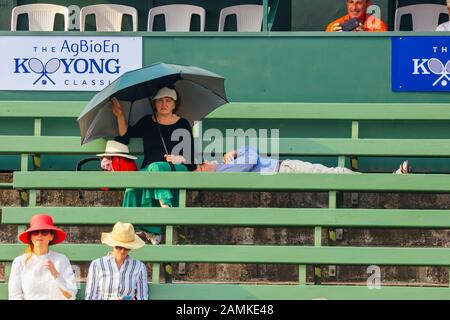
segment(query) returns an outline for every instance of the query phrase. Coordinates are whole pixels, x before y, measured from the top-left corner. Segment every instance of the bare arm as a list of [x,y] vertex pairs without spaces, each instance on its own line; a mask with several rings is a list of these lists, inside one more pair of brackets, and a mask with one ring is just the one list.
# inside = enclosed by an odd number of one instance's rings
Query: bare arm
[[115,116],[116,116],[118,125],[119,131],[120,136],[124,136],[128,129],[128,126],[125,117],[123,113],[123,110],[118,99],[114,97],[113,97],[111,101],[112,101],[112,111]]

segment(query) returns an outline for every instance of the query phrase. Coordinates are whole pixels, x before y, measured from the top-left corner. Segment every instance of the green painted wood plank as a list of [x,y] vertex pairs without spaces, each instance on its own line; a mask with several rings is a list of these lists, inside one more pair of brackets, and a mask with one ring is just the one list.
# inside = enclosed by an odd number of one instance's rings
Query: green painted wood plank
[[42,120],[41,118],[38,118],[34,119],[34,135],[37,136],[41,136],[42,130]]
[[302,285],[306,285],[307,279],[307,266],[305,265],[299,265],[299,284]]
[[0,189],[12,189],[13,187],[13,183],[0,183]]
[[37,200],[37,190],[29,190],[29,204],[27,205],[34,207],[36,206]]
[[165,300],[176,299],[203,299],[226,300],[234,299],[243,300],[298,300],[303,299],[307,300],[318,299],[340,300],[344,299],[359,300],[378,300],[393,299],[398,300],[415,299],[419,300],[424,299],[434,299],[432,300],[450,299],[450,289],[446,288],[414,287],[393,287],[385,286],[378,290],[371,290],[365,286],[330,286],[322,285],[318,286],[278,285],[249,285],[242,284],[238,285],[226,284],[213,285],[211,284],[178,284],[164,285],[150,286],[150,292],[154,292],[152,299],[161,299]]
[[305,208],[170,208],[139,208],[103,207],[2,207],[1,223],[19,225],[28,223],[31,217],[38,212],[44,212],[51,215],[57,225],[112,225],[121,219],[136,225],[154,224],[159,225],[211,225],[234,226],[300,226],[313,227],[317,226],[330,227],[384,227],[407,228],[450,228],[450,210],[371,209],[327,209]]
[[[271,264],[275,263],[288,264],[319,264],[354,265],[396,265],[419,266],[450,266],[450,248],[405,248],[361,247],[323,247],[301,246],[263,246],[231,245],[163,245],[154,246],[148,245],[140,249],[132,251],[131,255],[140,260],[148,262],[185,262],[208,263],[264,263]],[[79,261],[90,261],[107,253],[111,249],[104,245],[94,244],[66,244],[55,246],[53,250],[65,254],[72,262]],[[0,261],[10,261],[25,251],[25,246],[18,244],[0,244]]]
[[322,227],[317,227],[317,225],[314,229],[314,246],[319,247],[322,245]]
[[[197,284],[157,284],[149,283],[149,288],[150,300],[313,300],[317,299],[338,300],[446,300],[450,299],[450,289],[446,288],[426,287],[416,287],[382,286],[380,290],[371,290],[364,286],[328,286],[324,285],[308,286],[289,285],[263,284],[254,285],[250,284],[207,284],[203,283]],[[0,283],[0,300],[7,300],[7,283]],[[77,299],[84,299],[85,285],[83,282],[80,289],[77,294]]]
[[87,103],[84,101],[0,101],[0,117],[29,118],[35,117],[50,118],[77,118]]
[[328,207],[331,209],[336,209],[337,207],[337,198],[338,196],[336,191],[329,191],[328,196]]
[[[314,138],[281,138],[279,141],[279,153],[282,155],[301,155],[310,156],[314,155],[327,156],[347,156],[351,155],[366,156],[398,156],[413,157],[417,156],[436,157],[446,157],[450,156],[450,139],[336,139]],[[87,154],[103,152],[105,147],[105,140],[101,139],[92,142],[82,146],[79,137],[46,136],[42,137],[30,136],[0,136],[0,153],[5,154],[23,153],[58,154]],[[142,144],[140,139],[133,139],[129,149],[131,153],[142,153]],[[204,147],[209,144],[203,143]]]
[[[228,119],[314,119],[321,120],[325,119],[348,120],[450,120],[450,105],[435,103],[431,106],[427,103],[293,103],[271,102],[269,103],[230,103],[212,112],[207,118]],[[32,117],[53,118],[78,118],[88,101],[0,101],[0,117],[28,118]],[[284,109],[283,113],[278,112],[279,108]]]
[[21,156],[21,160],[20,163],[21,171],[28,171],[29,162],[28,160],[29,158],[28,154],[23,154],[22,152]]
[[435,157],[446,156],[450,154],[450,141],[447,139],[334,139],[312,138],[294,138],[290,139],[280,139],[280,153],[307,155],[335,155],[382,156],[424,156]]
[[[450,175],[442,174],[414,174],[406,175],[384,174],[285,174],[263,175],[256,173],[242,173],[166,172],[118,172],[114,173],[102,172],[15,172],[13,176],[14,189],[97,189],[105,187],[122,189],[126,187],[143,188],[175,188],[193,190],[250,190],[254,191],[263,190],[298,190],[321,191],[325,190],[350,191],[373,191],[386,192],[390,191],[409,192],[450,192]],[[214,178],[214,184],[210,183]]]
[[160,282],[160,264],[155,263],[153,264],[152,265],[152,283],[155,284],[159,284]]
[[[162,299],[166,300],[177,299],[202,299],[227,300],[231,299],[246,300],[297,300],[328,299],[332,300],[353,299],[357,300],[394,299],[402,300],[411,299],[450,299],[450,289],[445,288],[415,287],[383,287],[379,290],[371,290],[364,286],[330,286],[322,285],[318,286],[276,285],[245,285],[221,284],[217,285],[207,284],[174,284],[166,286],[162,284],[157,286],[151,286],[150,288],[153,292],[153,299]],[[188,295],[191,291],[192,295]]]
[[[102,139],[97,140],[82,146],[80,137],[46,136],[0,136],[0,153],[4,154],[25,153],[30,154],[34,153],[47,154],[94,154],[104,152],[106,143],[106,140]],[[142,142],[137,139],[132,139],[130,146],[130,152],[135,153],[142,153]]]
[[[279,141],[279,153],[282,155],[296,155],[347,156],[351,155],[368,156],[410,156],[443,157],[450,156],[450,139],[335,139],[313,138],[281,138]],[[103,152],[105,147],[105,140],[101,139],[92,142],[82,146],[79,137],[63,137],[47,136],[43,137],[25,136],[0,136],[0,153],[6,154],[25,153],[69,154],[96,153]],[[133,139],[130,149],[130,153],[142,153],[142,144],[139,139]],[[204,142],[204,146],[209,145]]]
[[12,265],[13,264],[8,262],[4,264],[4,276],[5,282],[7,282],[10,276]]
[[[450,104],[397,103],[233,103],[221,107],[211,113],[207,118],[230,119],[312,119],[321,120],[325,119],[346,120],[450,120]],[[281,108],[284,112],[278,112]]]
[[171,245],[173,244],[173,241],[174,229],[172,225],[167,225],[169,226],[166,226],[165,234],[166,240],[166,244]]
[[344,156],[338,156],[338,166],[341,167],[345,167],[345,165],[346,157]]
[[[207,118],[228,119],[315,119],[320,120],[325,119],[348,120],[393,120],[397,119],[412,120],[450,120],[450,104],[408,103],[280,103],[276,102],[266,103],[243,103],[235,102],[227,104],[211,113]],[[0,117],[32,117],[55,118],[78,118],[88,101],[0,101]],[[284,111],[283,113],[277,112],[281,107]]]
[[112,225],[121,219],[125,219],[132,224],[141,225],[149,224],[166,225],[213,225],[236,226],[302,226],[313,227],[317,226],[350,227],[384,227],[407,228],[450,228],[450,210],[373,209],[327,209],[305,208],[175,208],[168,209],[164,208],[84,207],[2,207],[2,224],[26,224],[36,212],[44,212],[53,216],[56,224],[63,225]]
[[359,121],[352,121],[352,126],[351,135],[352,139],[358,139],[359,137]]

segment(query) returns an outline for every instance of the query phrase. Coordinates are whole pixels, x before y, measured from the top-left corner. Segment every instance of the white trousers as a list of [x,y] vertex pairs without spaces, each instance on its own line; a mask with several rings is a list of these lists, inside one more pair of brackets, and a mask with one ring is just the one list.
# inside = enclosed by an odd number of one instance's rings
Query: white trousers
[[358,173],[346,168],[340,167],[327,167],[321,164],[314,164],[309,162],[305,162],[300,160],[285,160],[280,163],[279,172],[282,173]]

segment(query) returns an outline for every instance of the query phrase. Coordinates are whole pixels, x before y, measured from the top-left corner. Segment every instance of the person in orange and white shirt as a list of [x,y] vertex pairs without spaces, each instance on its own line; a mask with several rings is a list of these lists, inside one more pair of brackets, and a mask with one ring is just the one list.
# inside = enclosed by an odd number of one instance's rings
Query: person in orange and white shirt
[[370,0],[346,0],[347,4],[347,15],[344,16],[332,22],[327,26],[326,31],[329,32],[342,32],[341,24],[349,20],[354,18],[358,19],[360,26],[353,31],[362,31],[375,32],[386,31],[388,30],[386,24],[381,20],[373,16],[367,15],[367,11],[368,7],[372,4]]

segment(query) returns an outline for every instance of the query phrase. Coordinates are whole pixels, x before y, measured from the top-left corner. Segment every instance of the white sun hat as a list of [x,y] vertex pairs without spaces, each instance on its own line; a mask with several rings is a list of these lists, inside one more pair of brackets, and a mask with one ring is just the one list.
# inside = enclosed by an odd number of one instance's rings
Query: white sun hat
[[119,156],[134,160],[138,158],[131,155],[130,155],[128,146],[117,141],[111,140],[109,140],[106,145],[105,152],[106,153],[98,154],[96,155],[100,157],[107,156]]

